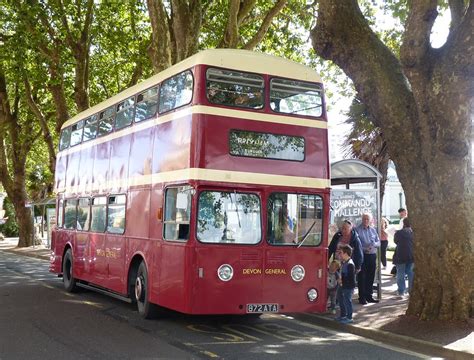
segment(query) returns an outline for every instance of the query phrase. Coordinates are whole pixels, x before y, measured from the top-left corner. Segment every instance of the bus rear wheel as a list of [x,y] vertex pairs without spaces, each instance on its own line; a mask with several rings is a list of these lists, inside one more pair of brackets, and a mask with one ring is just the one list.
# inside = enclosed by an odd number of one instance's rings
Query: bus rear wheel
[[146,319],[151,319],[157,316],[157,306],[149,302],[148,285],[148,276],[146,266],[142,260],[138,268],[137,275],[135,280],[134,293],[135,299],[140,316]]
[[65,254],[64,256],[62,269],[63,271],[63,281],[64,287],[67,292],[76,292],[77,290],[76,280],[73,275],[73,259],[72,250],[68,249]]

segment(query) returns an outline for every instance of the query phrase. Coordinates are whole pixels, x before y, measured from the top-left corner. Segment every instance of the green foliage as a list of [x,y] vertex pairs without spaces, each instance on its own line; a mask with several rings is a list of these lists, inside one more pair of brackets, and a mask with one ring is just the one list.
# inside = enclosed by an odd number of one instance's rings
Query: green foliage
[[[287,4],[282,10],[273,20],[262,41],[256,46],[255,50],[287,58],[296,61],[303,62],[309,49],[308,42],[308,33],[313,24],[315,9],[315,5],[308,5],[304,2],[299,0],[289,0]],[[205,11],[200,36],[200,41],[199,48],[202,49],[218,47],[224,33],[227,22],[227,17],[228,7],[228,3],[221,1],[203,1],[203,5]],[[246,44],[255,36],[268,12],[276,3],[272,1],[258,0],[250,13],[242,21],[239,31],[240,41],[238,47],[241,48]]]
[[3,203],[3,207],[5,212],[4,218],[8,218],[5,224],[0,225],[0,233],[7,237],[18,237],[19,229],[18,225],[16,221],[14,208],[9,198],[5,198]]
[[141,69],[138,79],[142,80],[152,75],[152,69],[147,50],[150,43],[151,30],[146,9],[143,2],[124,2],[106,1],[97,6],[92,32],[90,92],[91,104],[95,104],[123,90],[133,84],[132,77],[138,66]]

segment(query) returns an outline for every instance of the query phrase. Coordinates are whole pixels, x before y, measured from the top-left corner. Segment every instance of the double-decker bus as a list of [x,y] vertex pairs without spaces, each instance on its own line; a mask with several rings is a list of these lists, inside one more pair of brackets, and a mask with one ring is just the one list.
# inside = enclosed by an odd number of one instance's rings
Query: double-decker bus
[[136,304],[142,317],[152,317],[160,306],[189,314],[244,314],[272,312],[317,312],[326,310],[327,231],[329,207],[329,178],[327,124],[320,77],[309,67],[269,55],[241,50],[216,49],[203,51],[75,116],[64,124],[61,131],[55,181],[57,195],[57,227],[53,232],[50,271],[63,277],[65,290],[73,292],[78,286],[94,289]]

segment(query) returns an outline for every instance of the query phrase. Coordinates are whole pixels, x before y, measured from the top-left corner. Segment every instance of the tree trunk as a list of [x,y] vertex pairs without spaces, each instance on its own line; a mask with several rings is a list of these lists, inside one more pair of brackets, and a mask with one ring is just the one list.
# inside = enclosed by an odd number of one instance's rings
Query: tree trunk
[[14,209],[15,207],[16,218],[19,228],[19,238],[18,247],[27,247],[33,245],[33,240],[34,232],[31,212],[33,208],[25,207],[25,200],[16,199],[13,201]]
[[312,31],[313,46],[320,55],[335,62],[354,82],[357,92],[384,133],[391,156],[397,167],[397,172],[404,189],[415,239],[415,282],[407,313],[416,315],[421,319],[467,319],[472,315],[473,281],[473,263],[472,248],[474,237],[474,177],[471,173],[470,147],[474,90],[474,38],[471,33],[474,26],[474,4],[472,0],[462,20],[442,49],[431,49],[429,37],[436,15],[436,2],[412,2],[401,52],[401,63],[394,55],[373,33],[355,1],[320,0],[317,26]]

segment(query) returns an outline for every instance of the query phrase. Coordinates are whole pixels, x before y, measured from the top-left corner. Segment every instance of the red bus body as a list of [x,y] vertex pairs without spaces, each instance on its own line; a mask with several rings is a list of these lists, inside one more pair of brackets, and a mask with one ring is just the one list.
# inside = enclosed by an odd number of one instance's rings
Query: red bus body
[[[191,64],[194,85],[191,103],[97,139],[59,152],[56,173],[56,187],[58,194],[58,212],[63,212],[61,200],[113,194],[126,194],[125,230],[123,234],[56,228],[53,232],[50,271],[62,275],[64,255],[69,248],[72,252],[72,274],[76,280],[127,297],[132,294],[134,272],[138,263],[144,261],[148,272],[147,295],[151,303],[189,314],[246,314],[249,304],[278,304],[278,312],[321,312],[326,310],[327,228],[329,221],[329,171],[327,130],[324,109],[319,119],[302,116],[294,116],[274,113],[269,106],[269,93],[265,91],[265,106],[259,110],[231,108],[210,103],[206,95],[206,70],[213,64],[199,63]],[[255,244],[233,244],[203,243],[197,238],[198,196],[204,190],[255,194],[261,203],[261,240]],[[301,194],[317,194],[323,201],[321,245],[317,246],[275,246],[267,240],[267,201],[274,192]],[[229,133],[232,129],[300,137],[305,139],[305,161],[290,161],[231,155],[229,149]],[[163,239],[164,190],[174,185],[186,185],[193,189],[189,222],[189,238],[185,241]],[[222,281],[218,276],[218,268],[225,263],[234,270],[230,281]],[[305,273],[301,281],[292,280],[291,271],[295,265],[303,266]],[[311,287],[317,290],[317,300],[308,300],[308,291]],[[256,72],[263,76],[266,90],[273,74]],[[286,183],[286,179],[296,179],[299,185]],[[222,62],[221,68],[233,68]],[[322,185],[315,187],[311,178]],[[163,78],[174,74],[171,69]]]

